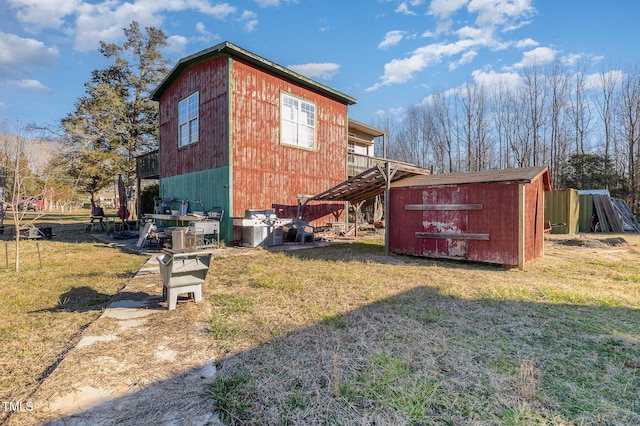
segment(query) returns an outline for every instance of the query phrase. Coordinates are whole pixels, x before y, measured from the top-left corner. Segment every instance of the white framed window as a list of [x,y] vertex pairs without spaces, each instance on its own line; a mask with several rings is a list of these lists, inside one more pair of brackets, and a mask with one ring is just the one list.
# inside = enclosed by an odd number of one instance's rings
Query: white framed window
[[178,102],[178,119],[179,123],[178,132],[178,146],[182,147],[199,141],[199,91]]
[[281,143],[287,145],[295,146],[308,149],[316,149],[316,105],[312,103],[285,93],[281,91]]

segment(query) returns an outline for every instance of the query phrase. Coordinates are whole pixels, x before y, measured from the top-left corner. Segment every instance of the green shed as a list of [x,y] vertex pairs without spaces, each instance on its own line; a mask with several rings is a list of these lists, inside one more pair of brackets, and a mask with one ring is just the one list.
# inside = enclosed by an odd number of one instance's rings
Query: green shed
[[557,190],[545,192],[545,210],[544,212],[545,222],[550,222],[552,226],[551,231],[552,234],[574,234],[580,232],[579,226],[580,214],[580,201],[578,191],[574,189],[567,189],[565,190]]

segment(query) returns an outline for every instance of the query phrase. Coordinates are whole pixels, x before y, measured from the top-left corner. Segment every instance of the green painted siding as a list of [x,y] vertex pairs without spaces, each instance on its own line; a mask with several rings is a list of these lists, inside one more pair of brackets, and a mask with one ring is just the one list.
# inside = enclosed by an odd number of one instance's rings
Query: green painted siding
[[[579,232],[579,223],[580,209],[578,191],[574,189],[558,190],[545,192],[545,220],[556,226],[552,226],[551,231],[552,234],[574,234]],[[565,224],[560,226],[560,223]]]
[[579,232],[593,232],[592,226],[592,217],[595,212],[593,201],[593,195],[579,195],[580,212],[579,213]]
[[[230,204],[230,167],[221,167],[212,169],[164,178],[160,178],[160,198],[167,198],[172,197],[178,200],[200,200],[206,209],[220,208],[224,210],[223,220],[221,226],[221,241],[228,243],[232,235],[232,208]],[[190,211],[201,209],[197,204],[190,203]]]

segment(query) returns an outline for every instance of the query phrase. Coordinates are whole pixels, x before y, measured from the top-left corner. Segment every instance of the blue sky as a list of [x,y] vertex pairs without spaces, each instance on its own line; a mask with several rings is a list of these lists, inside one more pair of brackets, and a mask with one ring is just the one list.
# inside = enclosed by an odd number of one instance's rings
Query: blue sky
[[519,73],[531,62],[543,65],[558,59],[569,68],[580,62],[595,74],[604,67],[640,65],[640,26],[635,22],[640,14],[640,2],[625,0],[358,0],[247,0],[239,1],[193,0],[0,0],[0,117],[10,123],[53,125],[73,109],[74,101],[84,94],[84,83],[90,79],[92,70],[106,67],[107,62],[97,51],[99,40],[121,43],[124,28],[133,20],[162,29],[169,38],[169,45],[163,52],[172,62],[226,40],[265,58],[294,70],[357,99],[358,103],[349,108],[349,117],[373,125],[381,113],[400,119],[405,108],[423,102],[430,93],[456,89],[466,82],[486,82],[497,79],[517,80]]

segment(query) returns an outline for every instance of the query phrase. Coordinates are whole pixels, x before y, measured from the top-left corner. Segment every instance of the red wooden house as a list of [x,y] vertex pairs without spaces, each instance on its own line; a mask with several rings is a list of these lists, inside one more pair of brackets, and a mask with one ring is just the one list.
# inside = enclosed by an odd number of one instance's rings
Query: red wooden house
[[[317,194],[343,181],[346,175],[347,107],[357,101],[350,97],[232,44],[224,42],[180,60],[153,94],[153,99],[160,102],[160,197],[203,201],[205,209],[222,208],[225,212],[221,232],[223,239],[230,239],[232,231],[231,217],[240,216],[248,209],[275,209],[280,217],[295,217],[300,194]],[[337,216],[345,208],[343,203],[318,203],[305,206],[303,219],[312,223],[321,223]]]
[[524,168],[468,173],[421,175],[407,178],[391,184],[388,225],[390,229],[389,248],[391,252],[421,256],[457,259],[523,267],[525,263],[543,254],[544,230],[544,192],[551,189],[549,171],[547,167]]

